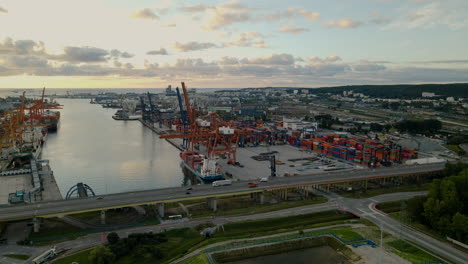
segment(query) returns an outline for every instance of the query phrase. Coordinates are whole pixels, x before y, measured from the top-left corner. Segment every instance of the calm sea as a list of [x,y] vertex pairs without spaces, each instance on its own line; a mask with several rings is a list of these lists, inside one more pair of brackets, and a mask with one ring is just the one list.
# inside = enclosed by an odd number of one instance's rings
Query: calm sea
[[117,110],[103,108],[99,105],[90,104],[88,99],[60,99],[59,103],[63,104],[64,108],[61,112],[61,118],[57,132],[49,134],[48,139],[43,150],[42,159],[48,159],[63,197],[70,187],[80,182],[86,183],[98,194],[105,194],[179,186],[183,184],[184,178],[180,164],[179,151],[152,131],[144,126],[138,121],[115,121],[111,117]]

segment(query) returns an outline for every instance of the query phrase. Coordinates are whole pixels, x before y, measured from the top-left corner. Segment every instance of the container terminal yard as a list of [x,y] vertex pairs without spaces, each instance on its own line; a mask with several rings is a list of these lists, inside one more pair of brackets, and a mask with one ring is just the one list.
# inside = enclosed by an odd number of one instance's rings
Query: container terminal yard
[[[89,103],[116,110],[112,122],[138,122],[180,151],[180,158],[181,170],[190,177],[192,186],[175,186],[168,188],[103,195],[92,190],[92,186],[79,182],[62,197],[54,176],[48,160],[41,160],[42,145],[47,141],[48,133],[61,133],[56,130],[60,117],[58,110],[63,106],[45,98],[45,88],[39,100],[27,100],[25,93],[21,98],[21,103],[3,113],[1,121],[0,202],[0,222],[28,220],[33,227],[34,232],[39,232],[43,223],[53,216],[70,220],[69,215],[99,211],[101,226],[106,226],[107,212],[115,209],[154,206],[160,220],[168,218],[166,204],[204,199],[212,212],[218,211],[218,202],[227,197],[249,195],[254,203],[265,204],[273,198],[287,201],[292,194],[299,193],[302,198],[319,193],[327,195],[331,192],[351,192],[383,187],[404,185],[409,181],[417,181],[421,178],[431,178],[442,173],[446,162],[455,156],[445,150],[429,151],[413,148],[404,143],[406,136],[393,133],[355,133],[341,129],[322,128],[323,123],[306,117],[310,112],[293,110],[284,112],[274,107],[270,109],[243,108],[233,111],[240,100],[227,96],[220,99],[230,106],[221,106],[214,102],[213,95],[198,94],[181,83],[181,89],[168,87],[165,93],[159,94],[150,93],[92,97]],[[364,219],[375,211],[366,212],[372,205],[364,203],[365,207],[350,201],[342,200],[346,205],[327,205],[327,208],[343,210],[354,215],[364,213]],[[443,246],[425,245],[438,254],[457,263],[463,263],[466,256],[458,251]],[[408,236],[409,240],[419,244],[421,240]],[[52,256],[56,255],[54,247]]]
[[[222,108],[212,94],[197,94],[195,90],[189,89],[182,82],[182,89],[169,87],[161,94],[127,94],[123,96],[104,95],[92,97],[90,102],[108,108],[116,108],[115,122],[138,121],[165,139],[181,151],[180,160],[184,173],[192,174],[200,183],[207,183],[224,178],[245,181],[257,181],[262,178],[308,176],[320,175],[335,172],[343,172],[377,170],[382,168],[403,167],[418,164],[446,162],[444,158],[400,145],[401,136],[388,134],[360,135],[342,131],[323,129],[317,121],[301,121],[298,117],[298,110],[287,113],[273,107],[270,113],[275,113],[268,122],[257,116],[263,117],[267,111],[263,108],[242,107],[238,110],[232,111],[239,102],[239,93],[229,96],[220,97]],[[48,165],[48,161],[40,159],[41,148],[47,138],[47,133],[55,130],[60,116],[59,112],[53,110],[63,107],[45,98],[45,88],[39,100],[27,100],[24,94],[19,105],[2,115],[2,155],[1,164],[2,196],[1,204],[12,203],[32,202],[36,199],[54,199],[61,198],[51,169]],[[302,115],[309,113],[301,111]]]

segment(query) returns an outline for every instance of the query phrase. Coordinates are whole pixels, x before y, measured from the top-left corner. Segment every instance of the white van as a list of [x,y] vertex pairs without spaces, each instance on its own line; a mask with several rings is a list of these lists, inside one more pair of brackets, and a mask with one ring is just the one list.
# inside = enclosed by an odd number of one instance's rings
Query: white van
[[218,181],[214,181],[212,184],[213,187],[221,186],[230,185],[232,184],[232,181],[230,180],[220,180]]
[[260,182],[268,182],[268,177],[264,177],[260,179]]

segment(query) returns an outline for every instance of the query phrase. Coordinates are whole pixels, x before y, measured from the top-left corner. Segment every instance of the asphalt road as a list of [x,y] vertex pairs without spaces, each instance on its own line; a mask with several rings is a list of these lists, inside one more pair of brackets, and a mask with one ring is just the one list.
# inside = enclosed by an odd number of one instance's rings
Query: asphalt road
[[268,182],[263,182],[256,188],[248,188],[245,182],[234,182],[229,186],[213,187],[209,185],[201,185],[193,186],[190,194],[186,194],[186,187],[180,187],[106,195],[101,199],[91,198],[51,201],[24,205],[0,207],[0,221],[7,221],[23,219],[27,219],[35,217],[47,217],[70,214],[79,212],[114,208],[142,204],[170,202],[183,200],[230,195],[243,193],[258,192],[288,187],[294,188],[295,185],[331,183],[337,181],[356,180],[384,176],[414,173],[420,173],[443,170],[445,163],[432,164],[389,168],[371,170],[361,170],[342,172],[334,172],[310,176],[282,177],[273,179]]
[[[160,225],[139,227],[121,230],[117,231],[120,237],[126,237],[130,234],[134,233],[149,232],[162,232],[168,230],[187,227],[194,227],[202,223],[211,222],[218,225],[247,220],[253,220],[305,214],[336,209],[338,209],[350,211],[383,227],[385,232],[390,233],[395,236],[404,238],[422,246],[433,253],[441,256],[455,263],[468,263],[468,255],[454,248],[447,243],[442,242],[403,225],[373,208],[374,203],[389,201],[407,199],[416,196],[425,194],[427,192],[406,192],[404,193],[397,193],[387,194],[365,199],[355,199],[345,198],[332,193],[324,195],[330,199],[327,203],[292,208],[271,212],[250,215],[208,218],[200,219],[184,219],[164,222]],[[57,249],[71,248],[76,249],[102,244],[101,232],[73,240],[62,242],[56,245]],[[47,247],[26,247],[11,244],[13,245],[2,246],[2,252],[9,253],[20,253],[36,256],[41,252],[49,248]],[[0,264],[12,262],[3,262],[0,257]]]
[[366,218],[378,225],[383,227],[384,231],[390,233],[395,236],[403,238],[423,247],[428,250],[444,258],[452,261],[456,263],[468,263],[468,255],[463,252],[458,250],[447,243],[440,241],[411,228],[390,217],[374,208],[374,203],[369,204],[367,209],[363,208],[359,210],[367,214]]

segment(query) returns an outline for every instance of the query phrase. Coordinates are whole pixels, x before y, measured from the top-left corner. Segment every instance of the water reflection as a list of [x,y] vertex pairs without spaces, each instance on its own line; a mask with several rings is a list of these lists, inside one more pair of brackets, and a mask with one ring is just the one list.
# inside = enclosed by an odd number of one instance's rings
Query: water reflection
[[111,118],[115,111],[114,109],[105,109],[98,105],[89,104],[89,100],[83,99],[62,99],[58,102],[64,105],[57,133],[51,133],[44,147],[42,158],[49,160],[61,192],[65,194],[67,190],[78,182],[83,182],[91,186],[97,194],[113,193],[179,186],[186,182],[180,167],[179,151],[167,142],[137,121],[116,121]]

